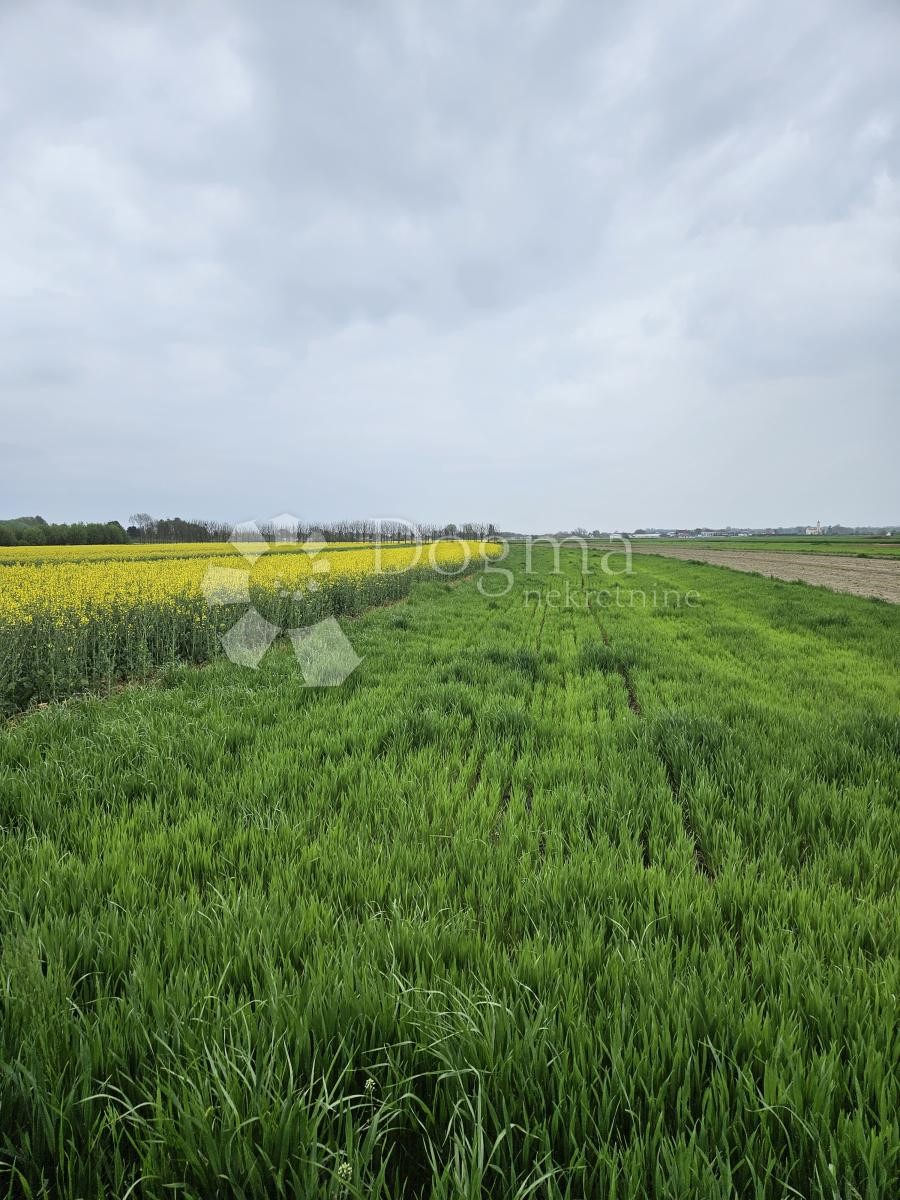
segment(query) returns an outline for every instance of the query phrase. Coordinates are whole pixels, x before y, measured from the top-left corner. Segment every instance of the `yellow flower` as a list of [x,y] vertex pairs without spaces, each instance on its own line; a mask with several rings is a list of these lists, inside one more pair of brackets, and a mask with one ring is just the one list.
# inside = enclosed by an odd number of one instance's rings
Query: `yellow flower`
[[[232,547],[220,543],[171,546],[58,547],[1,548],[0,553],[0,620],[18,624],[49,616],[58,622],[69,620],[85,626],[98,614],[150,606],[167,608],[203,600],[202,582],[209,568],[232,570],[252,588],[272,595],[309,592],[337,585],[344,579],[357,582],[374,573],[437,569],[452,577],[469,561],[497,556],[501,549],[498,544],[450,540],[422,545],[396,544],[382,546],[331,544],[314,554],[297,547],[274,547],[251,564]],[[204,618],[202,611],[193,618],[200,624]]]

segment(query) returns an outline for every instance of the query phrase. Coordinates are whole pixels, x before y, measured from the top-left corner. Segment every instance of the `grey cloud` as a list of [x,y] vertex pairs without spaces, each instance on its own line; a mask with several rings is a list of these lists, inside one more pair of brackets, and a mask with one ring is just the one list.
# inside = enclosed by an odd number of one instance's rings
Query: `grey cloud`
[[[315,518],[378,512],[447,520],[478,513],[511,527],[679,522],[900,521],[900,497],[889,450],[900,434],[900,85],[894,65],[900,14],[890,3],[800,0],[773,19],[764,0],[597,3],[557,0],[498,5],[375,3],[117,5],[57,2],[0,9],[0,326],[0,513],[41,510],[47,518],[125,516],[135,508],[247,518],[288,510]],[[766,451],[777,483],[762,492],[749,464],[776,425],[780,443]]]

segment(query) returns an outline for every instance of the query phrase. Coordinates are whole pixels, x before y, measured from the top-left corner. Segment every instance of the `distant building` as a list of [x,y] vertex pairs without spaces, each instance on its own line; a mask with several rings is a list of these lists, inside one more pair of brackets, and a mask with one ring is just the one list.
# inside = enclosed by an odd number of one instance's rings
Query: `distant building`
[[806,536],[818,535],[822,535],[824,531],[821,526],[821,522],[817,521],[816,527],[806,527],[805,532]]

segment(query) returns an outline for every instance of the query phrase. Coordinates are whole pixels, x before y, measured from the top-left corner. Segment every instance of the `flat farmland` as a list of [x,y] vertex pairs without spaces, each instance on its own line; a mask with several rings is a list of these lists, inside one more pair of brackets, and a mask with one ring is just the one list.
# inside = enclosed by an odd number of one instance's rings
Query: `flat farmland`
[[839,554],[792,553],[783,549],[772,552],[761,549],[718,549],[695,543],[676,545],[634,541],[631,546],[634,552],[715,565],[789,581],[799,581],[836,591],[882,599],[894,604],[900,603],[900,559],[889,557],[861,557]]
[[900,538],[883,538],[868,536],[826,536],[822,535],[773,537],[752,535],[754,536],[673,538],[661,537],[657,539],[635,538],[634,542],[641,546],[650,545],[683,547],[688,546],[699,546],[705,549],[724,549],[737,550],[745,553],[762,551],[793,554],[836,555],[866,558],[900,558]]
[[397,601],[342,622],[363,664],[341,688],[305,688],[290,650],[277,641],[255,672],[224,660],[171,668],[156,682],[32,710],[0,729],[0,1179],[8,1197],[208,1196],[411,1197],[888,1197],[897,1178],[897,799],[900,794],[900,650],[895,609],[874,601],[642,555],[627,579],[585,573],[579,553],[535,551],[532,575],[514,548],[511,590],[497,573],[413,584]]

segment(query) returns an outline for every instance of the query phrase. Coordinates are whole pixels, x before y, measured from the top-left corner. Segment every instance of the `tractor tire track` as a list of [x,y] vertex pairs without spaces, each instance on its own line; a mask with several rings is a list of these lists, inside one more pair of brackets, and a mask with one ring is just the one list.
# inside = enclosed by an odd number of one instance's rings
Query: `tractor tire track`
[[[658,752],[657,757],[665,769],[666,779],[674,801],[680,811],[683,830],[691,846],[695,870],[700,876],[710,882],[715,881],[715,874],[708,861],[694,823],[689,806],[681,792],[680,781],[676,779],[670,765]],[[642,710],[634,681],[626,664],[620,663],[617,668],[627,692],[629,708],[638,717],[642,716]],[[645,868],[651,865],[648,831],[644,827],[639,835],[642,857]],[[604,645],[612,649],[609,634],[596,612],[591,610],[598,626]]]

